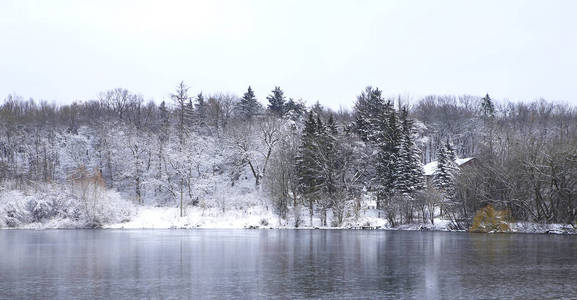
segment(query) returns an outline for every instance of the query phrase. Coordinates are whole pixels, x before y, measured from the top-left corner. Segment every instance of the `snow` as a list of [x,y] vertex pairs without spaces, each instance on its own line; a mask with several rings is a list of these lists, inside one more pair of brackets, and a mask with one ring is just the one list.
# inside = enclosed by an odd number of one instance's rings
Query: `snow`
[[127,229],[156,229],[179,228],[196,228],[229,229],[254,228],[267,227],[271,224],[278,222],[278,218],[271,212],[259,207],[255,207],[247,210],[228,210],[223,213],[219,208],[203,209],[196,207],[189,207],[185,212],[185,216],[180,217],[180,209],[176,207],[139,207],[136,216],[127,222],[105,225],[104,228]]
[[65,186],[48,184],[22,190],[0,190],[0,228],[44,229],[49,228],[72,228],[97,227],[102,224],[106,224],[130,219],[134,212],[134,205],[130,202],[125,200],[116,192],[111,190],[103,191],[101,197],[91,202],[84,202],[77,197],[72,190]]
[[[438,163],[437,161],[433,161],[423,166],[423,172],[425,176],[432,176],[436,170],[437,168]],[[470,157],[466,158],[459,158],[455,160],[455,163],[459,166],[463,165],[464,164],[473,159],[475,159],[473,157]]]
[[473,159],[473,157],[470,157],[466,158],[460,158],[459,160],[459,158],[455,160],[456,164],[459,166],[460,166]]
[[437,168],[438,161],[433,161],[423,166],[423,172],[425,176],[432,176]]
[[[285,220],[281,219],[269,209],[262,206],[256,205],[242,209],[233,208],[223,211],[218,207],[209,208],[193,207],[186,208],[184,217],[180,217],[180,209],[175,207],[135,206],[125,207],[126,203],[121,201],[122,209],[127,210],[126,215],[113,215],[102,220],[109,221],[101,226],[106,229],[243,229],[294,229],[294,216],[289,213],[289,217]],[[356,229],[366,227],[377,229],[408,231],[453,231],[450,220],[439,218],[434,218],[434,224],[420,222],[392,227],[380,216],[378,210],[370,209],[363,209],[358,219],[352,217],[346,218],[340,227],[321,226],[321,220],[316,214],[313,218],[313,224],[309,224],[309,213],[307,209],[301,209],[300,219],[305,223],[298,228],[305,229]],[[47,229],[84,228],[87,224],[81,219],[76,219],[61,213],[50,218],[37,219],[32,215],[31,200],[34,200],[35,194],[27,195],[17,191],[3,192],[4,200],[10,197],[11,201],[4,201],[0,209],[5,210],[8,206],[15,211],[18,223],[11,227],[21,229]],[[577,234],[577,230],[572,225],[562,224],[543,224],[527,222],[510,222],[511,233]],[[0,228],[6,228],[6,216],[0,222]],[[327,224],[331,223],[332,215],[329,211]],[[117,205],[118,199],[115,199],[112,205]],[[106,213],[112,212],[108,209]]]
[[577,234],[577,228],[571,225],[567,224],[546,224],[527,222],[512,222],[508,224],[510,225],[511,232],[526,233],[537,233],[560,234]]

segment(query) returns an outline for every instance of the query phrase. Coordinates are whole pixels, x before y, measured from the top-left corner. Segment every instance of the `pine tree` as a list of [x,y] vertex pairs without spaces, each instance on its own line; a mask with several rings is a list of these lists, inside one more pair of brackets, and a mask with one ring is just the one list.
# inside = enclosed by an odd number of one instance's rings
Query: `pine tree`
[[400,115],[401,123],[401,134],[400,145],[395,170],[396,174],[394,184],[395,192],[408,197],[411,198],[413,193],[424,188],[424,179],[422,165],[420,157],[420,153],[414,141],[413,134],[414,134],[413,121],[408,118],[408,110],[403,108]]
[[240,116],[245,119],[250,119],[257,114],[261,109],[261,104],[257,100],[253,91],[249,85],[247,92],[246,91],[238,104],[236,108]]
[[164,101],[163,100],[159,106],[159,114],[160,124],[159,124],[161,135],[160,133],[160,138],[163,142],[167,140],[168,140],[168,134],[169,116],[169,112]]
[[367,141],[372,140],[374,143],[374,133],[378,131],[379,123],[381,123],[384,106],[384,101],[381,96],[381,91],[378,89],[374,89],[371,87],[367,87],[358,97],[355,103],[355,129],[363,141]]
[[285,101],[284,92],[277,86],[272,90],[272,94],[267,97],[267,99],[269,102],[268,108],[271,112],[279,117],[283,116],[285,112]]
[[483,142],[488,148],[489,152],[493,152],[493,132],[494,128],[495,108],[493,103],[491,99],[488,94],[483,98],[481,100],[481,110],[483,125]]
[[192,126],[194,121],[194,109],[193,102],[192,98],[189,98],[187,105],[185,107],[184,115],[185,125]]
[[331,113],[327,122],[327,127],[329,131],[332,135],[334,135],[338,134],[338,130],[332,114]]
[[289,98],[285,105],[285,114],[288,114],[289,116],[292,120],[296,120],[300,119],[302,115],[306,112],[306,108],[302,100],[296,102],[293,98]]
[[455,151],[454,146],[450,140],[451,139],[447,138],[445,143],[445,147],[447,155],[447,156],[450,162],[455,163],[455,162],[457,158]]
[[342,171],[341,164],[338,158],[338,145],[337,141],[338,135],[338,130],[332,114],[331,113],[325,127],[323,141],[325,154],[323,156],[324,160],[324,167],[326,170],[325,180],[326,192],[329,197],[333,198],[338,189],[338,185],[337,181]]
[[374,147],[376,154],[373,159],[376,173],[370,188],[377,193],[378,206],[382,208],[395,192],[395,178],[398,173],[396,169],[399,164],[397,161],[401,144],[402,133],[397,114],[391,101],[384,102],[380,90],[367,87],[356,100],[355,107],[355,121],[354,126],[361,139],[366,142],[368,147]]
[[204,127],[202,126],[206,126],[206,121],[208,108],[206,102],[202,93],[199,93],[196,98],[195,109],[197,121],[199,126]]
[[378,151],[376,167],[377,173],[377,183],[378,191],[377,195],[380,203],[391,197],[394,192],[394,184],[396,172],[397,162],[400,147],[401,135],[401,129],[399,125],[397,114],[389,100],[381,110],[382,114],[379,123],[376,124],[377,129],[373,132],[369,132],[370,136],[372,135],[372,139],[376,141]]
[[447,148],[447,143],[440,146],[437,157],[437,167],[433,175],[432,181],[434,187],[444,194],[447,201],[450,201],[453,197],[455,188],[454,184],[457,167],[455,162],[456,161],[452,160],[450,149]]
[[312,108],[311,106],[311,111],[317,115],[317,116],[321,116],[323,114],[324,108],[320,103],[318,100],[313,104]]
[[484,120],[493,119],[494,117],[495,110],[494,105],[488,93],[486,96],[481,99],[481,113],[483,114],[483,118]]
[[318,172],[319,174],[318,165],[316,160],[317,150],[317,134],[318,126],[316,121],[312,112],[310,112],[308,118],[305,122],[298,154],[297,159],[297,174],[298,174],[300,190],[308,205],[310,214],[310,222],[312,223],[314,204],[318,196],[319,187]]
[[309,209],[312,213],[314,203],[318,204],[321,214],[321,221],[323,225],[327,225],[327,212],[334,202],[337,193],[339,189],[339,184],[338,180],[343,172],[341,162],[338,158],[338,145],[337,140],[338,130],[332,114],[325,125],[318,114],[315,121],[314,114],[311,110],[305,123],[297,164],[297,168],[299,175],[302,193],[309,203]]

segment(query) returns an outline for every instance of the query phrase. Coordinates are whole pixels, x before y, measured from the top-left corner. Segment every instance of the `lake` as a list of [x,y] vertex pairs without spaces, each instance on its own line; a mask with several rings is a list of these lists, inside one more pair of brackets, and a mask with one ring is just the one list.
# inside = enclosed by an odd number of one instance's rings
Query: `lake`
[[111,299],[283,298],[444,298],[546,298],[577,297],[577,236],[561,236],[530,234],[480,234],[458,233],[333,230],[50,230],[40,231],[18,230],[0,230],[0,299],[58,298]]

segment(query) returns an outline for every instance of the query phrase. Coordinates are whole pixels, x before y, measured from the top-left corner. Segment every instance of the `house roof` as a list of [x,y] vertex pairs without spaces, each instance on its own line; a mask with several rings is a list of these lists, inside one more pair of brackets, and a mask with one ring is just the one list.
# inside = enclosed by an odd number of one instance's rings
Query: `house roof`
[[[423,166],[423,172],[425,176],[432,176],[436,170],[438,162],[437,161],[433,161]],[[455,160],[455,163],[459,166],[463,165],[464,164],[473,159],[475,159],[473,157],[470,157],[466,158],[460,158]]]

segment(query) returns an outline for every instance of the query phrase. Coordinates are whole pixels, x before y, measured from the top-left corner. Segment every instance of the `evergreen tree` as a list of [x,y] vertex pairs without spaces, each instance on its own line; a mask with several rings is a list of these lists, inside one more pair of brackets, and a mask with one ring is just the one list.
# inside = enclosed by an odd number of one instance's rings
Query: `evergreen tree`
[[395,170],[396,174],[394,184],[395,192],[408,197],[411,198],[413,193],[424,188],[424,179],[422,165],[420,156],[420,152],[415,143],[413,136],[414,132],[413,125],[413,121],[408,118],[408,110],[404,107],[400,112],[401,126],[401,132],[400,145]]
[[246,91],[237,106],[237,110],[239,114],[245,119],[250,119],[258,113],[261,109],[261,104],[257,100],[253,91],[249,85],[247,92]]
[[338,130],[332,114],[331,113],[327,122],[327,126],[329,133],[335,136],[338,134]]
[[389,100],[381,110],[382,114],[377,124],[377,129],[373,132],[369,132],[369,137],[376,141],[377,149],[378,149],[376,166],[377,174],[377,194],[379,202],[383,202],[392,196],[395,190],[394,185],[395,180],[398,155],[400,147],[401,131],[398,120],[397,114]]
[[285,113],[289,115],[292,120],[297,120],[306,112],[306,108],[302,100],[300,101],[296,101],[292,98],[289,98],[285,105]]
[[324,108],[320,103],[318,100],[317,100],[313,106],[311,107],[311,111],[317,115],[317,116],[321,116],[323,114]]
[[319,188],[319,171],[316,159],[317,151],[317,133],[318,127],[312,112],[310,112],[307,119],[304,124],[304,127],[301,139],[301,144],[299,148],[299,152],[297,158],[297,174],[298,174],[300,190],[308,205],[310,214],[310,220],[312,225],[312,219],[315,200],[317,200]]
[[384,104],[384,100],[382,99],[381,92],[378,88],[374,89],[369,86],[359,95],[355,104],[355,129],[363,141],[367,141],[372,140],[374,143],[374,134],[379,131],[378,128],[380,123],[382,123]]
[[268,108],[271,112],[279,117],[283,116],[285,112],[285,101],[284,92],[277,86],[272,90],[272,94],[267,97],[267,99],[269,102]]
[[446,200],[450,201],[454,194],[455,185],[454,184],[457,167],[455,162],[451,156],[450,149],[447,148],[448,143],[444,143],[446,144],[441,145],[437,157],[437,167],[433,175],[432,181],[434,187],[444,194]]
[[341,164],[338,157],[338,145],[337,141],[338,135],[338,130],[332,114],[331,113],[325,127],[323,139],[323,148],[325,152],[323,156],[324,160],[325,177],[324,181],[326,188],[326,192],[330,198],[333,198],[338,189],[337,179],[341,176],[338,175],[342,172]]
[[376,154],[373,159],[376,173],[371,185],[371,189],[377,193],[378,206],[382,208],[395,192],[395,179],[397,174],[398,158],[401,142],[402,133],[397,114],[391,101],[384,102],[380,90],[367,87],[356,100],[355,107],[355,122],[354,126],[361,139],[369,144],[368,147],[374,147]]
[[206,126],[206,121],[208,110],[208,106],[202,93],[199,93],[196,98],[195,108],[196,116],[198,123],[199,126]]
[[323,225],[327,225],[327,211],[333,204],[337,193],[340,187],[338,180],[342,174],[342,164],[338,157],[338,145],[337,140],[338,130],[332,114],[325,125],[319,116],[315,119],[312,110],[308,116],[302,136],[300,152],[297,162],[297,168],[300,180],[301,190],[309,205],[309,209],[312,213],[314,203],[318,204],[321,214],[321,221]]
[[159,118],[160,124],[159,124],[161,135],[160,133],[160,138],[163,142],[167,140],[168,138],[169,113],[169,112],[164,101],[163,100],[159,106]]
[[185,121],[185,125],[192,126],[192,125],[194,121],[194,109],[193,102],[192,98],[189,98],[187,105],[185,106],[184,117]]
[[457,158],[454,147],[452,143],[449,138],[447,138],[445,143],[445,147],[447,155],[447,156],[450,162],[455,163]]
[[484,120],[493,119],[494,117],[495,110],[494,105],[488,93],[486,96],[481,99],[481,111]]
[[493,142],[495,110],[494,105],[491,99],[488,94],[483,98],[481,100],[481,111],[484,129],[483,132],[483,142],[488,148],[489,152],[493,152]]

